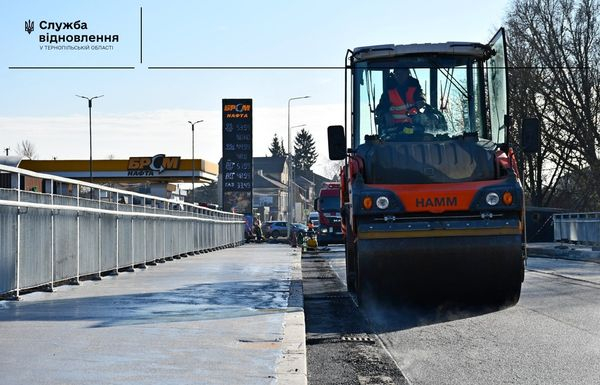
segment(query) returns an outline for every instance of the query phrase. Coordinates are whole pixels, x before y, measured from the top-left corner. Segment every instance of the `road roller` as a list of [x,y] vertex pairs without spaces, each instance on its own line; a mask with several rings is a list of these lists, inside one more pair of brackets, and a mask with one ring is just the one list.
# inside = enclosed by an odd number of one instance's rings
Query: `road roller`
[[[345,124],[328,126],[329,157],[333,160],[345,160],[340,172],[342,229],[344,234],[348,291],[355,292],[361,304],[376,299],[406,300],[424,297],[441,301],[449,297],[474,298],[510,306],[518,302],[524,277],[525,252],[524,243],[524,195],[515,154],[516,144],[510,143],[512,122],[509,113],[508,73],[504,30],[500,29],[489,43],[458,42],[365,46],[346,51]],[[540,123],[536,118],[523,119],[520,125],[519,150],[528,153],[540,151]]]

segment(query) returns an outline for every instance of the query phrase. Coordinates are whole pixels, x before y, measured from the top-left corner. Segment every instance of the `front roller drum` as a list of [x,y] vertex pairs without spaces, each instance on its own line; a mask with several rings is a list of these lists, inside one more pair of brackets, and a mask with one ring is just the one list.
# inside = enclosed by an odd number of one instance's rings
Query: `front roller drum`
[[520,235],[500,235],[496,236],[420,238],[375,239],[357,239],[356,248],[358,266],[357,291],[360,302],[379,301],[410,302],[415,301],[440,302],[448,300],[473,301],[509,306],[518,303],[524,271],[524,262],[522,252]]

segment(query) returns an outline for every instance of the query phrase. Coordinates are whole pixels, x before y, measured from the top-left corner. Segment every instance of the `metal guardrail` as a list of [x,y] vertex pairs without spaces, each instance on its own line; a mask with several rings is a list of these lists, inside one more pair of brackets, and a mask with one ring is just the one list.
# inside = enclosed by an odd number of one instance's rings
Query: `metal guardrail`
[[189,255],[239,245],[244,241],[244,219],[242,215],[220,211],[166,199],[11,167],[0,165],[0,297],[18,297],[20,291],[39,287],[51,289],[57,283],[67,281],[77,283],[83,277],[99,277],[103,274],[139,267]]
[[600,245],[600,213],[590,213],[577,213],[553,214],[554,228],[554,240],[557,242],[566,242],[590,245]]

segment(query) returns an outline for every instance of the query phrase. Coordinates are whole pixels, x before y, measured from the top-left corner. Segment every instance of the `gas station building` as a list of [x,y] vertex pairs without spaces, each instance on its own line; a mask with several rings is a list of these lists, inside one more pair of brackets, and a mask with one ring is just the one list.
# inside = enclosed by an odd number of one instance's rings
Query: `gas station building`
[[[93,160],[91,172],[92,176],[92,182],[126,190],[152,195],[164,198],[174,198],[178,183],[193,183],[197,183],[197,187],[217,180],[218,174],[218,165],[202,159],[181,159],[180,157],[158,154],[151,156],[131,157],[127,159]],[[90,182],[90,160],[31,160],[21,159],[16,166],[17,167],[37,172]]]

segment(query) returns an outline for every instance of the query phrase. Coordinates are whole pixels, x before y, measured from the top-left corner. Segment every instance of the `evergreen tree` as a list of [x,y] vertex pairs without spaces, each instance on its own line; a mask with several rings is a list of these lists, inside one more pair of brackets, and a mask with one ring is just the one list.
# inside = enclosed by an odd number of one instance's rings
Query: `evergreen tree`
[[283,138],[280,138],[280,144],[281,152],[281,156],[286,157],[287,155],[286,151],[285,150],[284,141],[283,143]]
[[309,171],[316,162],[318,154],[316,150],[315,142],[311,134],[303,128],[300,132],[297,133],[294,143],[294,166],[296,169]]
[[191,202],[193,195],[195,198],[195,202],[216,203],[218,202],[218,183],[215,181],[213,181],[208,184],[195,188],[195,193],[190,192],[186,198],[186,202]]
[[283,138],[279,139],[276,133],[274,136],[270,145],[269,150],[271,154],[272,157],[282,157],[286,156],[285,150],[283,144]]

